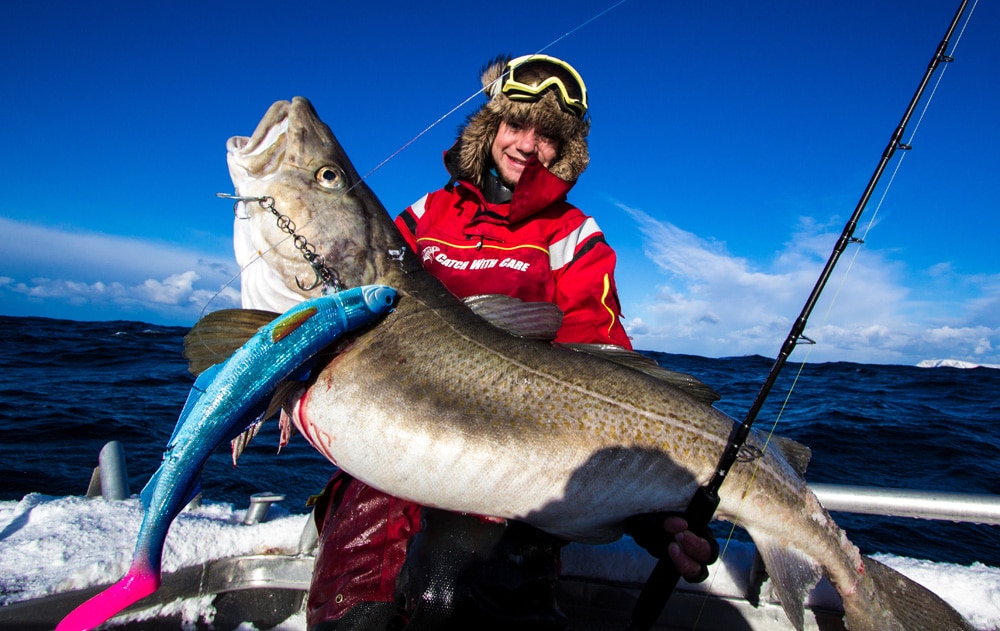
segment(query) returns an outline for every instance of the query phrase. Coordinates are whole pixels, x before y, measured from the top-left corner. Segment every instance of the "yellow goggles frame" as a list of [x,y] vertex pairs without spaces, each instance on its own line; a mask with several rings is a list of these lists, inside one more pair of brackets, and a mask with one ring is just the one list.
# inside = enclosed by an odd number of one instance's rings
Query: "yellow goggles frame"
[[[537,101],[546,90],[555,86],[562,109],[582,119],[588,110],[587,93],[582,77],[571,65],[557,58],[546,55],[533,54],[519,57],[509,61],[502,77],[491,87],[491,96],[502,93],[510,99],[517,101]],[[531,85],[518,80],[518,68],[526,64],[535,62],[549,63],[566,72],[575,82],[579,90],[579,96],[571,95],[563,79],[553,75],[536,85]]]

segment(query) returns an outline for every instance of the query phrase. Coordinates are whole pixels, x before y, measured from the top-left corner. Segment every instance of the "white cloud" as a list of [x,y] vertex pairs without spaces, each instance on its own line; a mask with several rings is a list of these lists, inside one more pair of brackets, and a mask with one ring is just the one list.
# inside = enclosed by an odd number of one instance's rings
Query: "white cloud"
[[166,324],[191,324],[206,311],[240,306],[237,267],[233,260],[147,239],[63,230],[20,222],[0,217],[0,265],[5,274],[0,279],[0,307],[4,313],[78,319],[137,319]]
[[[636,348],[709,356],[776,355],[814,286],[840,233],[803,220],[788,243],[767,262],[755,262],[728,252],[724,244],[709,241],[638,210],[618,205],[636,221],[643,235],[645,254],[656,266],[655,289],[637,301],[630,297],[626,325]],[[952,358],[981,363],[1000,363],[1000,277],[962,277],[944,263],[925,272],[926,286],[908,281],[905,266],[867,245],[859,249],[851,245],[841,257],[808,320],[805,335],[818,343],[814,346],[800,346],[792,356],[793,360],[913,364],[927,358]]]

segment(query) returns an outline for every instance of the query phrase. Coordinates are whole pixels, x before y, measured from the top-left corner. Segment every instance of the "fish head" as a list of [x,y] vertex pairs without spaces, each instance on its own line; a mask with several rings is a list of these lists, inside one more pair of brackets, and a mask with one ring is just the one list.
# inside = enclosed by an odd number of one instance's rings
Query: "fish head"
[[227,162],[237,196],[244,199],[238,203],[235,231],[237,256],[242,269],[243,292],[270,291],[259,287],[262,275],[249,269],[258,264],[268,267],[267,278],[284,286],[273,288],[287,295],[292,302],[320,295],[324,288],[317,283],[317,275],[310,258],[328,266],[339,285],[344,288],[386,281],[387,251],[402,246],[402,239],[379,200],[360,177],[333,133],[320,119],[311,103],[301,96],[289,101],[279,101],[271,105],[251,136],[234,136],[227,141]]

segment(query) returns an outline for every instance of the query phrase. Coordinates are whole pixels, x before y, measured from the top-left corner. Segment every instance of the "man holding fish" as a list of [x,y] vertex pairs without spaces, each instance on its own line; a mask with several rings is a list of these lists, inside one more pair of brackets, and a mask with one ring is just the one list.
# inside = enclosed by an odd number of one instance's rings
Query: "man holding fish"
[[[225,145],[235,191],[234,250],[241,269],[242,311],[203,318],[185,338],[185,353],[198,377],[160,468],[142,495],[147,513],[127,575],[71,613],[59,624],[60,631],[94,628],[158,587],[163,534],[190,492],[203,458],[265,409],[267,394],[316,450],[346,473],[333,479],[315,514],[323,529],[307,613],[311,629],[560,628],[564,620],[552,598],[562,540],[604,544],[628,534],[692,582],[705,578],[713,543],[684,530],[686,523],[665,516],[690,505],[693,493],[712,476],[737,423],[712,405],[719,395],[688,375],[668,371],[627,348],[612,276],[615,258],[594,223],[563,198],[587,164],[586,93],[577,73],[558,59],[530,57],[490,64],[482,76],[490,101],[469,120],[448,158],[454,181],[411,206],[395,224],[308,100],[299,96],[272,104],[251,136],[232,136]],[[808,593],[824,576],[838,592],[850,630],[973,629],[954,608],[924,587],[860,552],[808,488],[804,475],[810,450],[794,442],[749,432],[747,455],[728,471],[716,516],[743,527],[752,538],[791,626],[804,629]],[[367,304],[360,320],[328,324],[315,317],[330,288],[339,313]],[[303,383],[310,359],[285,353],[304,339],[321,356]]]
[[[614,278],[615,254],[594,220],[566,201],[566,195],[589,163],[587,97],[584,81],[571,65],[547,55],[528,55],[515,59],[499,58],[489,63],[480,76],[489,101],[465,123],[454,146],[444,154],[450,180],[443,189],[427,194],[399,215],[395,224],[428,270],[459,298],[482,294],[505,294],[527,302],[553,302],[563,313],[555,342],[608,344],[632,349],[622,323]],[[387,495],[338,470],[317,505],[321,540],[307,608],[310,631],[387,629],[506,628],[559,629],[566,623],[552,596],[563,541],[526,524],[430,509]],[[704,580],[717,551],[714,541],[691,533],[680,517],[657,517],[631,533],[658,556],[668,555],[688,581]]]

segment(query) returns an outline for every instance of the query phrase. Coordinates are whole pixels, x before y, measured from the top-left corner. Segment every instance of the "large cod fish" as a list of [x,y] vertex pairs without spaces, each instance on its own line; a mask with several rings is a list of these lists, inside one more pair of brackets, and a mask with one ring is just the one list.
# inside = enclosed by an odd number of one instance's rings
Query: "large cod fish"
[[[449,293],[406,248],[388,213],[358,175],[334,136],[305,98],[273,103],[251,137],[233,137],[227,143],[229,167],[238,197],[267,199],[240,201],[236,230],[237,256],[245,267],[242,288],[254,307],[280,310],[321,290],[304,290],[316,273],[275,220],[276,212],[293,220],[295,234],[312,244],[346,287],[378,283],[398,289],[397,307],[378,327],[351,338],[308,386],[285,403],[298,430],[329,460],[363,481],[386,492],[432,507],[522,520],[551,533],[580,542],[601,543],[620,538],[626,518],[637,514],[684,510],[697,487],[709,479],[735,423],[691,389],[603,358],[512,335],[487,323]],[[722,488],[718,517],[745,527],[759,549],[789,620],[799,630],[804,624],[803,598],[823,575],[840,593],[849,630],[970,629],[960,615],[930,591],[859,553],[809,490],[803,476],[805,458],[794,449],[766,448],[764,438],[752,433],[747,444],[764,455],[737,463]]]

